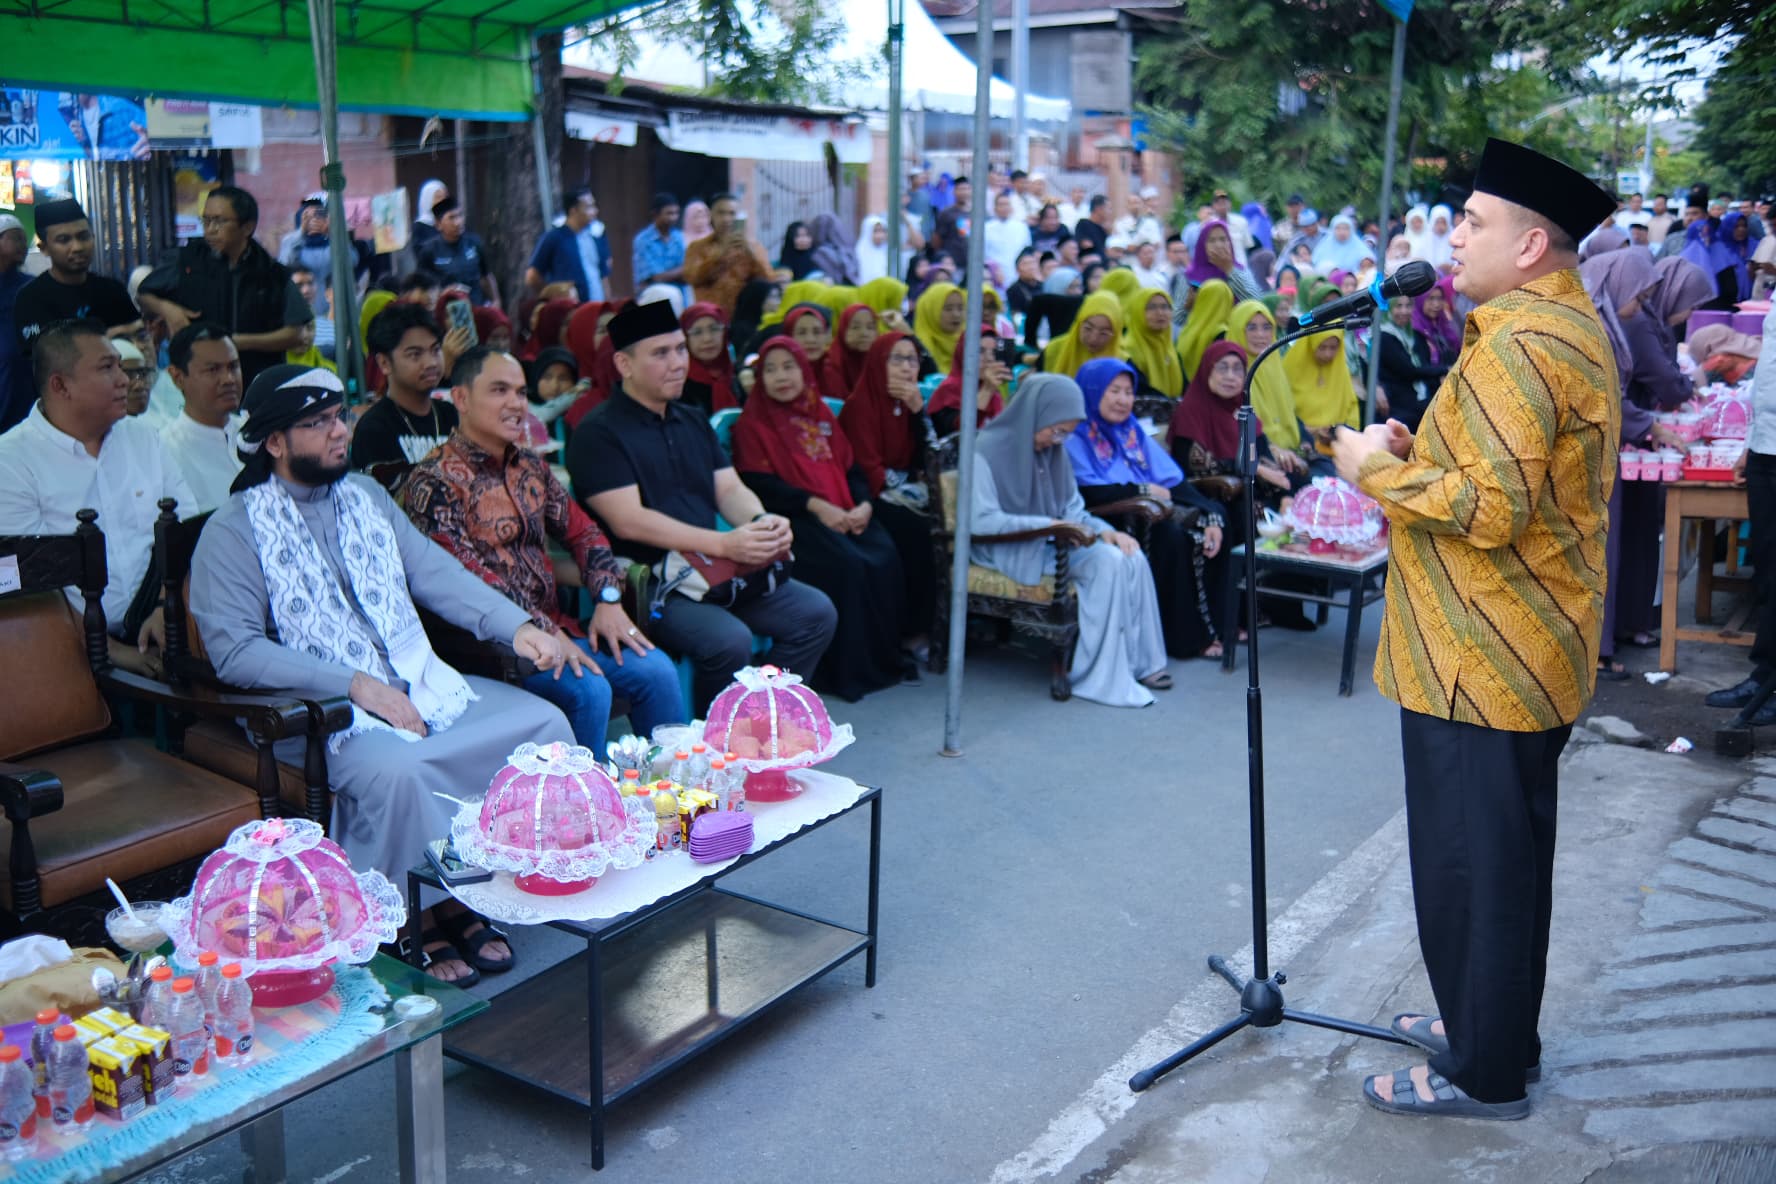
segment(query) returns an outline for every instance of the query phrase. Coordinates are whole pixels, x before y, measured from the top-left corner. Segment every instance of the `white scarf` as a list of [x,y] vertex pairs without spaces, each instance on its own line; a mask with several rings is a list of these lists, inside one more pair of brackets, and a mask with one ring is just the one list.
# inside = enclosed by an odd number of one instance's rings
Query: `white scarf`
[[[288,491],[275,478],[246,491],[245,500],[268,591],[273,620],[283,644],[385,681],[395,676],[409,684],[408,695],[430,731],[444,732],[477,697],[462,676],[433,653],[412,603],[400,551],[389,526],[364,492],[345,480],[333,486],[342,556],[351,590],[376,636],[349,604]],[[418,741],[418,734],[395,728],[353,704],[353,726],[329,740],[334,753],[345,738],[372,729],[390,730],[407,741]],[[380,637],[389,658],[385,666],[376,648]]]

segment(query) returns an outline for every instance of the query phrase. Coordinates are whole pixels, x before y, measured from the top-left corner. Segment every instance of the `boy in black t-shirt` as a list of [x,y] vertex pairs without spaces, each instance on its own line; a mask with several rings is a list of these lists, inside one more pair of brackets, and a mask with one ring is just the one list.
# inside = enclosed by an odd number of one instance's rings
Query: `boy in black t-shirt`
[[109,330],[132,327],[142,319],[123,284],[90,271],[95,246],[92,226],[77,201],[66,199],[44,203],[36,207],[36,224],[39,243],[50,260],[51,268],[25,285],[18,294],[14,308],[14,326],[27,358],[37,338],[48,325],[64,320],[93,320]]
[[415,464],[445,440],[460,422],[455,405],[431,395],[443,379],[443,357],[441,337],[429,311],[416,305],[396,303],[381,311],[368,326],[366,346],[388,377],[388,392],[362,414],[354,431],[350,453],[350,465],[359,471],[390,462]]

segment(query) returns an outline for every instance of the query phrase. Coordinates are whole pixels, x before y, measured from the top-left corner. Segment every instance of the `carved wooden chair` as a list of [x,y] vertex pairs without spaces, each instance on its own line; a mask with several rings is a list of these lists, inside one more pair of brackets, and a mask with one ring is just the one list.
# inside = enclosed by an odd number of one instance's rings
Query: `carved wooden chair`
[[[1078,598],[1070,578],[1071,548],[1092,545],[1092,535],[1082,527],[1064,523],[1049,527],[998,535],[973,535],[974,543],[1042,542],[1054,548],[1054,572],[1033,586],[1019,585],[1008,576],[980,565],[968,565],[967,613],[994,620],[1049,646],[1051,657],[1051,696],[1063,702],[1071,697],[1071,661],[1078,634]],[[927,488],[938,495],[941,512],[931,520],[937,579],[936,614],[932,631],[930,669],[940,674],[946,667],[957,508],[959,435],[951,435],[926,453]],[[1093,510],[1099,516],[1128,514],[1151,524],[1164,510],[1153,500],[1136,497]]]
[[[0,564],[18,569],[18,588],[0,595],[0,647],[13,674],[0,689],[0,800],[11,831],[0,888],[4,909],[0,925],[46,932],[85,944],[103,940],[103,917],[112,905],[103,880],[111,876],[138,899],[166,899],[185,891],[197,865],[236,827],[262,816],[263,795],[140,739],[120,736],[108,700],[164,709],[173,716],[206,719],[247,731],[269,744],[279,737],[307,735],[310,715],[302,705],[261,696],[190,696],[184,689],[112,667],[102,600],[107,578],[104,541],[93,510],[82,509],[74,535],[0,537]],[[63,590],[78,588],[84,608],[76,613]]]

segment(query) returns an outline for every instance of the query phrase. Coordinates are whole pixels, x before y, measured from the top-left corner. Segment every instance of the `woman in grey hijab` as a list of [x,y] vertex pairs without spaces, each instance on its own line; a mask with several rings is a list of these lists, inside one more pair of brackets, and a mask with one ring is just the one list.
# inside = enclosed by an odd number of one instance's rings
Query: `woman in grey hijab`
[[[1074,693],[1109,706],[1145,706],[1153,702],[1151,691],[1171,688],[1153,575],[1137,542],[1086,511],[1064,444],[1085,415],[1084,395],[1071,377],[1038,373],[1024,382],[1003,413],[981,430],[975,460],[970,524],[978,536],[1045,528],[1060,520],[1092,533],[1094,543],[1073,550],[1069,566],[1079,605],[1079,635],[1071,660]],[[1053,571],[1053,548],[1044,540],[973,545],[970,561],[1006,575],[1020,585],[1035,585]]]

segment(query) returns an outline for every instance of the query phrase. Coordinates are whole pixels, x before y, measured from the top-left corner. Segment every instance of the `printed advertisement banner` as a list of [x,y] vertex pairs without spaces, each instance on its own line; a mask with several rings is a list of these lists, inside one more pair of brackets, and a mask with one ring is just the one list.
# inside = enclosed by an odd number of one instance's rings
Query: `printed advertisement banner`
[[0,158],[115,161],[146,160],[152,151],[261,147],[263,142],[262,109],[249,105],[48,91],[11,87],[0,82]]
[[662,143],[675,150],[729,158],[783,161],[818,162],[825,160],[825,144],[832,143],[841,164],[868,164],[872,158],[869,128],[862,122],[851,123],[840,119],[801,119],[709,111],[674,111],[669,112],[668,125],[658,130]]

